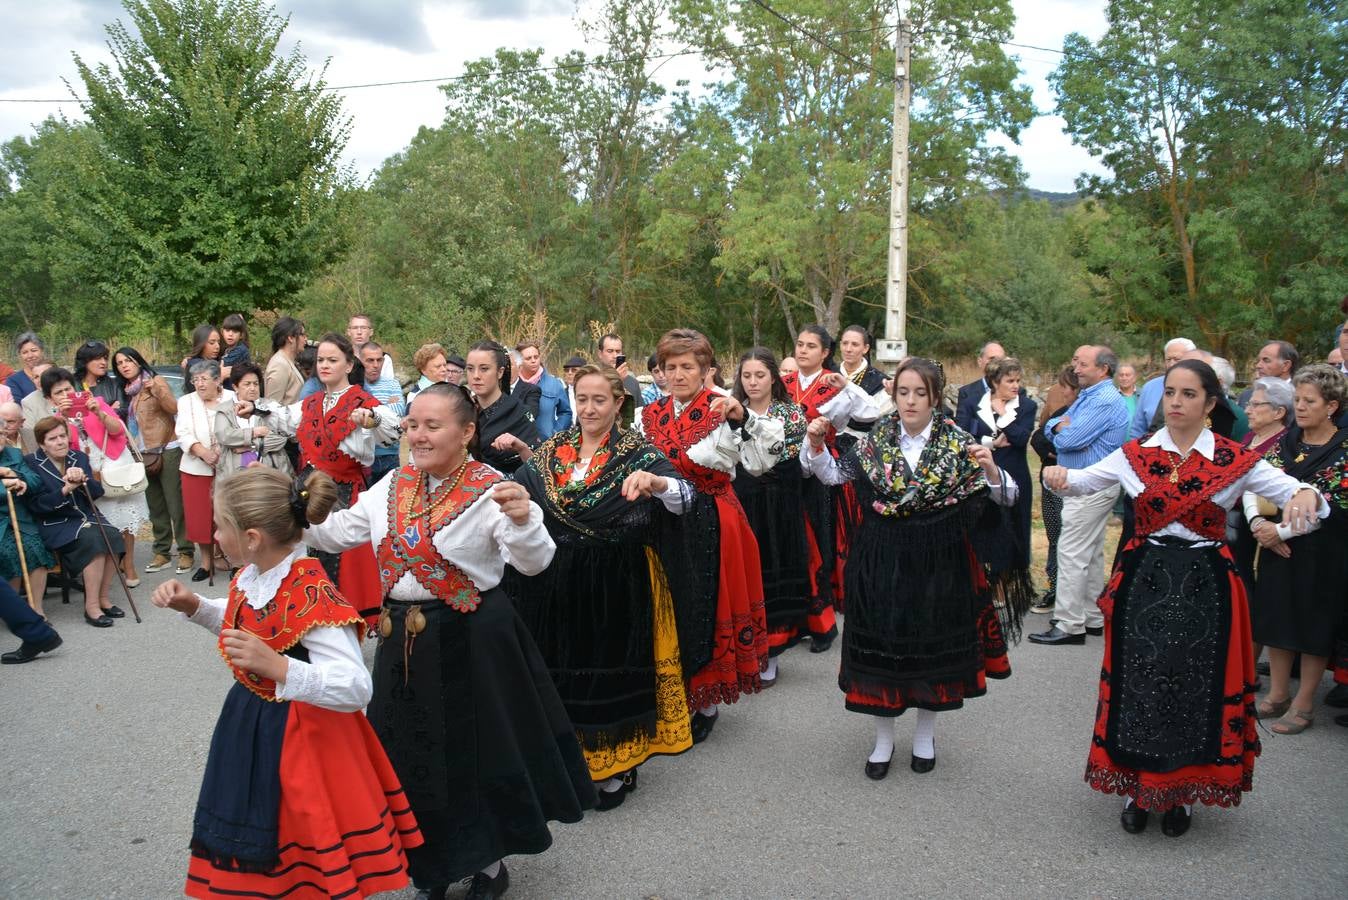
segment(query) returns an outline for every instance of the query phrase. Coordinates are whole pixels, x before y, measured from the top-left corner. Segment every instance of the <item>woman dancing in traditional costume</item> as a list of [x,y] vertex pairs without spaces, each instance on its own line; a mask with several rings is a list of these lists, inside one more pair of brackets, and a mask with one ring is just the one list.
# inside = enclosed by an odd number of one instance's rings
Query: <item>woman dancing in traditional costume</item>
[[[995,586],[990,584],[977,548],[989,541],[1009,542],[1013,539],[988,501],[1008,507],[1016,502],[1017,484],[994,464],[991,453],[938,411],[943,376],[934,361],[910,358],[899,365],[894,384],[896,412],[885,417],[840,461],[827,452],[830,421],[823,416],[811,421],[801,459],[825,485],[852,480],[863,510],[847,569],[848,622],[843,637],[839,686],[846,696],[846,709],[875,717],[876,742],[864,770],[875,781],[886,777],[893,752],[893,719],[911,708],[918,709],[911,761],[913,772],[926,773],[935,767],[935,712],[962,707],[965,698],[986,694],[985,679],[1010,676],[1005,636],[1017,634],[1026,603],[994,605]],[[1006,588],[1019,581],[1019,590],[1003,590],[1002,595],[1029,598],[1028,571],[1005,568],[998,577]]]
[[[247,417],[262,413],[261,423],[272,432],[298,439],[301,469],[322,471],[338,483],[338,509],[352,506],[367,488],[364,470],[373,464],[375,445],[396,442],[401,433],[397,414],[349,379],[358,361],[350,342],[342,335],[327,333],[318,344],[315,373],[325,389],[287,407],[265,399],[238,405],[237,416]],[[379,610],[380,580],[372,551],[363,543],[341,554],[319,552],[315,554],[346,597],[373,628]]]
[[548,821],[576,822],[596,800],[589,772],[574,730],[535,643],[499,585],[506,564],[529,576],[544,570],[556,549],[525,489],[470,456],[476,431],[476,409],[466,388],[434,383],[418,393],[405,420],[411,463],[391,473],[351,506],[305,532],[309,545],[333,552],[374,544],[385,598],[380,618],[370,719],[401,778],[426,843],[410,851],[411,873],[424,898],[443,898],[448,883],[471,876],[470,899],[501,897],[510,883],[503,857],[544,851],[551,843]]
[[[855,491],[848,483],[832,488],[815,479],[807,478],[802,489],[809,547],[811,591],[807,623],[812,639],[811,652],[825,652],[837,636],[835,609],[842,610],[845,565],[850,543],[850,531],[855,529],[860,516]],[[833,339],[821,325],[807,325],[798,335],[794,353],[799,372],[782,375],[789,400],[803,407],[807,422],[823,416],[831,423],[825,439],[829,454],[837,459],[843,452],[838,442],[839,434],[852,423],[874,423],[888,399],[883,393],[877,399],[839,373],[824,369],[833,349]]]
[[669,382],[671,394],[643,408],[643,430],[648,440],[666,455],[680,475],[698,489],[697,501],[680,522],[684,575],[699,582],[692,589],[698,597],[715,596],[714,614],[680,614],[680,645],[690,707],[694,710],[692,727],[694,743],[707,738],[715,724],[718,703],[735,703],[739,696],[761,690],[760,674],[769,661],[759,548],[730,482],[740,457],[741,429],[755,434],[760,423],[734,398],[705,388],[705,377],[714,360],[711,346],[703,334],[686,328],[666,332],[657,346],[657,359]]
[[777,656],[809,635],[808,604],[811,594],[809,578],[809,555],[802,499],[803,476],[799,452],[807,424],[802,408],[788,400],[774,354],[762,347],[750,349],[741,357],[735,379],[734,396],[754,414],[759,426],[741,445],[741,459],[732,485],[758,542],[761,563],[770,660],[761,680],[764,688],[774,685],[777,675]]
[[359,649],[363,620],[340,595],[320,565],[298,543],[303,525],[322,521],[337,499],[334,483],[323,474],[311,474],[300,491],[285,473],[258,467],[231,475],[216,491],[214,509],[217,542],[230,560],[246,564],[232,582],[227,600],[201,597],[175,579],[157,587],[151,600],[158,607],[175,609],[219,636],[219,651],[236,676],[214,733],[194,819],[186,895],[202,898],[288,898],[363,897],[404,887],[408,882],[406,850],[423,841],[392,766],[361,710],[371,698],[371,682]]
[[675,601],[659,550],[667,513],[679,514],[693,502],[694,488],[680,479],[668,459],[635,431],[622,432],[615,426],[627,392],[616,370],[590,365],[577,370],[574,382],[577,424],[545,441],[514,477],[544,511],[545,524],[558,549],[550,566],[541,574],[528,578],[508,571],[505,586],[534,636],[578,734],[591,775],[599,790],[597,810],[619,806],[636,784],[637,767],[652,755],[681,753],[693,745],[679,653]]
[[1227,513],[1249,489],[1284,509],[1283,519],[1297,531],[1329,510],[1318,492],[1205,427],[1205,420],[1223,393],[1213,368],[1198,360],[1181,360],[1166,373],[1162,406],[1166,425],[1144,440],[1132,440],[1095,465],[1073,471],[1057,466],[1044,470],[1044,485],[1063,496],[1080,496],[1120,486],[1136,500],[1137,526],[1099,602],[1104,617],[1104,659],[1086,779],[1093,789],[1126,797],[1120,823],[1128,833],[1142,832],[1152,811],[1163,813],[1163,833],[1179,837],[1189,829],[1193,803],[1234,807],[1251,788],[1254,760],[1261,750],[1255,724],[1254,671],[1246,590],[1224,538]]

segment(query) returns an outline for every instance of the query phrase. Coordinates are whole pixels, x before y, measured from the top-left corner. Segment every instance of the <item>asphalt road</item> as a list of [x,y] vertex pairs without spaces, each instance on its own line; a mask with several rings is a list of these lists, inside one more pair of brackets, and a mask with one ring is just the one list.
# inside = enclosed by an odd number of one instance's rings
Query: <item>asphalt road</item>
[[[958,711],[937,717],[937,769],[920,777],[903,765],[913,722],[900,719],[895,765],[886,781],[874,784],[861,773],[874,733],[869,719],[845,712],[836,684],[837,650],[814,656],[801,647],[786,654],[776,688],[728,707],[709,741],[681,757],[654,760],[643,767],[640,787],[619,809],[554,829],[555,845],[542,856],[510,858],[511,898],[552,898],[1037,897],[1343,897],[1348,891],[1348,732],[1321,706],[1315,727],[1295,738],[1266,734],[1253,792],[1237,810],[1199,808],[1188,836],[1166,839],[1156,823],[1143,836],[1126,835],[1117,823],[1121,800],[1091,792],[1082,780],[1103,643],[1090,638],[1084,647],[1042,647],[1025,643],[1013,651],[1013,675]],[[28,665],[0,667],[0,767],[6,787],[0,799],[0,898],[168,898],[181,896],[192,814],[213,724],[231,679],[206,632],[148,604],[150,589],[162,576],[146,576],[136,595],[146,621],[136,626],[129,617],[106,631],[85,626],[79,606],[48,596],[48,612],[66,642],[58,652]],[[18,643],[0,630],[4,650]]]

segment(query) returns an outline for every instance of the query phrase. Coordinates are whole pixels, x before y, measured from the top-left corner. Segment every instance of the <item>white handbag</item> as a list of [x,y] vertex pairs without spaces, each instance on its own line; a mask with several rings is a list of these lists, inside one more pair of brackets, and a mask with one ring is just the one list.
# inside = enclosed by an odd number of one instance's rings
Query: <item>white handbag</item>
[[106,496],[110,499],[119,499],[144,492],[148,486],[148,478],[143,461],[130,439],[127,445],[131,452],[131,461],[120,460],[115,462],[106,459],[99,475]]

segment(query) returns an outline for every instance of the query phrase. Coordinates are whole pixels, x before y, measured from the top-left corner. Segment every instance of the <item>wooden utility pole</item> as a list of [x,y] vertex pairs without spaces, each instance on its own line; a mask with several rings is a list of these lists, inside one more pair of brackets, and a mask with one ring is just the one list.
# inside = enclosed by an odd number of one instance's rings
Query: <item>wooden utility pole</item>
[[878,343],[877,360],[886,363],[897,363],[907,356],[906,325],[906,304],[908,237],[909,162],[908,156],[911,83],[909,71],[911,43],[911,24],[904,18],[901,6],[895,42],[896,58],[891,179],[891,197],[885,327],[883,339]]

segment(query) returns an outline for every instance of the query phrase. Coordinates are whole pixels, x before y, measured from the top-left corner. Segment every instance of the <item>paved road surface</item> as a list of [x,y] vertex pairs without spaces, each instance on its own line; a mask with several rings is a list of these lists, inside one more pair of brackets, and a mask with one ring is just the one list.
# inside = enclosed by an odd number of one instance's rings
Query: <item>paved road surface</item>
[[[837,651],[815,656],[800,648],[785,655],[778,686],[726,710],[709,742],[682,757],[654,760],[642,769],[641,787],[617,810],[554,829],[555,845],[543,856],[511,858],[512,898],[577,898],[1036,897],[1343,897],[1348,891],[1348,735],[1322,707],[1315,727],[1297,738],[1266,734],[1253,792],[1238,810],[1199,809],[1191,832],[1179,841],[1163,837],[1156,822],[1144,836],[1126,836],[1116,823],[1121,801],[1092,792],[1082,782],[1102,644],[1090,638],[1085,647],[1050,648],[1024,644],[1013,651],[1013,677],[990,685],[989,695],[937,719],[938,767],[921,777],[902,764],[913,724],[901,718],[896,764],[886,782],[872,784],[861,772],[874,733],[868,719],[845,712],[835,682]],[[212,726],[231,680],[207,633],[148,603],[154,575],[134,591],[146,620],[99,631],[83,624],[80,607],[49,595],[48,610],[67,643],[55,655],[27,665],[0,669],[0,775],[0,897],[156,900],[181,896],[192,813]],[[0,629],[4,650],[16,644]]]

